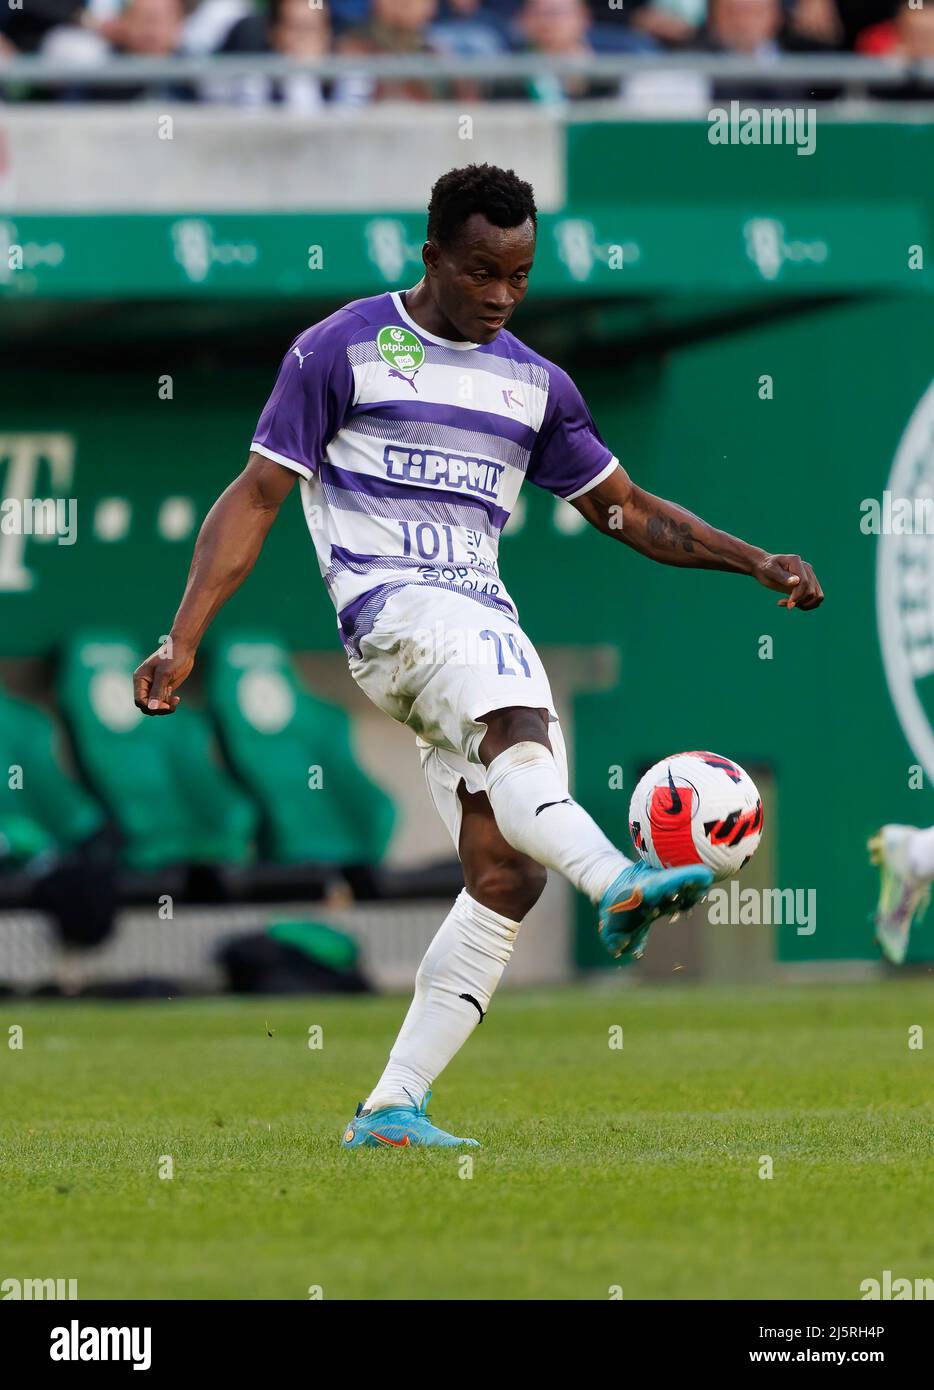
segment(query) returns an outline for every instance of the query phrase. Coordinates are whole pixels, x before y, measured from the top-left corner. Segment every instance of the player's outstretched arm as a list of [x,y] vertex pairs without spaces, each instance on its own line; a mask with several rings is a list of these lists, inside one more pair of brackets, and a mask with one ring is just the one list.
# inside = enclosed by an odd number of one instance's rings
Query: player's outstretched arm
[[185,591],[170,632],[170,640],[138,666],[134,676],[135,705],[148,715],[172,714],[180,701],[175,692],[191,672],[200,640],[216,613],[250,573],[281,505],[293,486],[297,475],[278,463],[252,452],[246,467],[216,501],[204,521],[198,535]]
[[722,570],[751,576],[766,587],[784,594],[778,605],[808,610],[818,607],[825,596],[811,566],[798,555],[768,553],[710,525],[677,504],[655,496],[636,486],[622,467],[572,503],[594,527],[652,559],[668,565]]

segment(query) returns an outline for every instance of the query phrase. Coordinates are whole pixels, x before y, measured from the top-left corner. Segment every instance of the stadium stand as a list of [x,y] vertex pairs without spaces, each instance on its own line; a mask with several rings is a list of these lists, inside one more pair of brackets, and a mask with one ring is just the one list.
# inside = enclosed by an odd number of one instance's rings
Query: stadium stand
[[[25,7],[0,10],[0,89],[11,102],[43,97],[68,102],[149,98],[253,107],[270,104],[308,115],[327,105],[361,107],[385,101],[423,103],[452,96],[462,100],[509,98],[552,106],[600,96],[644,109],[670,107],[677,97],[766,99],[777,89],[819,101],[864,94],[873,63],[884,95],[920,99],[931,97],[934,26],[929,7],[903,0],[632,0],[620,7],[592,0],[349,0],[309,6],[301,0],[58,0],[37,0]],[[826,65],[819,77],[813,65],[822,59]]]
[[335,866],[379,863],[385,853],[397,817],[391,798],[360,767],[354,755],[349,719],[343,709],[316,698],[297,678],[286,650],[272,638],[244,635],[231,636],[214,645],[207,687],[209,704],[232,768],[254,797],[262,811],[261,847],[265,858],[276,864],[310,863]]
[[[146,722],[132,703],[132,672],[144,654],[124,633],[90,632],[79,633],[65,646],[57,681],[58,700],[82,776],[111,818],[120,849],[120,895],[123,901],[142,902],[166,892],[186,902],[316,900],[338,891],[360,900],[429,896],[459,889],[462,881],[456,858],[401,868],[381,867],[398,815],[392,799],[361,767],[354,754],[350,721],[344,710],[318,698],[298,680],[287,649],[263,635],[229,637],[212,645],[205,687],[209,710],[181,707],[171,719]],[[21,817],[10,824],[10,839],[42,848],[43,822],[26,825]]]
[[253,858],[257,810],[212,753],[212,734],[205,716],[187,707],[178,717],[148,725],[132,702],[132,673],[144,654],[121,635],[89,632],[76,636],[65,649],[58,681],[59,702],[74,743],[77,761],[88,782],[112,816],[123,840],[123,863],[133,870],[155,870],[179,864],[243,865]]
[[80,844],[101,829],[104,819],[103,812],[84,788],[64,771],[56,751],[57,730],[50,717],[33,704],[14,698],[0,689],[0,765],[9,772],[0,781],[0,870],[25,864],[39,854],[61,852]]
[[102,809],[79,783],[65,771],[58,757],[58,731],[52,719],[42,710],[0,691],[0,761],[7,773],[0,781],[0,910],[16,912],[24,908],[41,912],[59,941],[70,945],[97,946],[111,934],[118,902],[116,854]]

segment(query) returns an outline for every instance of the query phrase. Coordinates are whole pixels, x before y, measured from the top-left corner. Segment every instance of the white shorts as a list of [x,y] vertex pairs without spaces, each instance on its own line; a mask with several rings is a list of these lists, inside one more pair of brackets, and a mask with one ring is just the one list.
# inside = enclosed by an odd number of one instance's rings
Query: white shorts
[[493,710],[515,706],[547,709],[549,717],[549,738],[559,770],[567,777],[566,751],[546,671],[529,638],[508,614],[458,592],[412,583],[388,597],[370,632],[359,638],[360,658],[350,656],[349,669],[355,681],[374,704],[415,733],[432,800],[458,849],[462,808],[457,792],[462,780],[468,792],[486,791],[486,770],[479,758],[479,747],[487,728],[481,717]]

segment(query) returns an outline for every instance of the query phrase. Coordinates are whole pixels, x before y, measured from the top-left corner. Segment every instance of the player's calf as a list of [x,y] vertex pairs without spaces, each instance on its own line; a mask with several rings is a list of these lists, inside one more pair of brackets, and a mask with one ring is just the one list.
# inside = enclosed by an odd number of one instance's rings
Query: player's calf
[[631,862],[610,842],[583,807],[569,793],[566,770],[558,764],[550,748],[532,740],[515,743],[497,755],[487,766],[487,792],[499,830],[507,843],[542,866],[558,871],[593,902],[598,904],[606,888]]

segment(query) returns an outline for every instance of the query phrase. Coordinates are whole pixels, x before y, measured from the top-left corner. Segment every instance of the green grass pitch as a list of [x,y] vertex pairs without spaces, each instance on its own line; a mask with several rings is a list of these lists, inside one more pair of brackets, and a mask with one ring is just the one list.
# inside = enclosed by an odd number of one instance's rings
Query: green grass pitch
[[[30,1004],[0,1000],[0,1278],[76,1277],[80,1298],[305,1298],[318,1286],[325,1299],[419,1298],[574,1299],[641,1298],[858,1298],[863,1278],[931,1276],[934,1254],[928,1202],[934,1185],[931,987],[925,979],[874,985],[731,990],[691,987],[500,993],[489,1016],[437,1086],[431,1112],[444,1126],[482,1139],[469,1178],[457,1152],[340,1151],[341,1129],[380,1068],[404,1007],[402,999],[168,1002],[154,1005]],[[928,1035],[922,1049],[908,1048],[909,1028],[921,1024]],[[24,1028],[22,1051],[8,1048],[10,1024]],[[174,1178],[159,1178],[161,1156],[172,1155]],[[323,1047],[308,1048],[309,1027],[323,1029]],[[608,1046],[615,1025],[624,1028],[622,1049]],[[763,1155],[772,1157],[774,1177],[759,1177]]]

